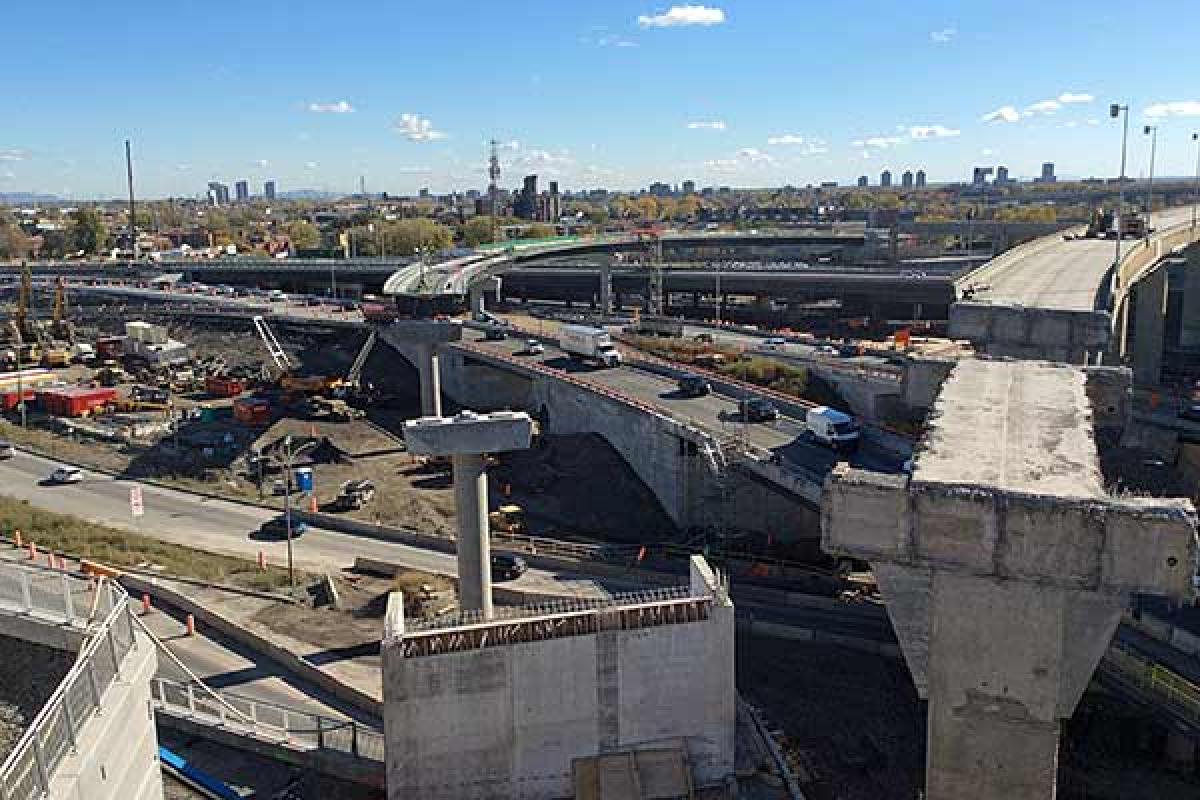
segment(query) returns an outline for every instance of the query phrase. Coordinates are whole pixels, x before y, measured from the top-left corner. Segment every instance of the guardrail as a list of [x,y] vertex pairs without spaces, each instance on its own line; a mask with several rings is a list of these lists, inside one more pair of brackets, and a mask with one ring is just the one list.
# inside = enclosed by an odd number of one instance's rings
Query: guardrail
[[[0,796],[5,800],[28,800],[47,796],[56,770],[66,756],[77,747],[77,736],[84,725],[103,708],[107,691],[120,677],[121,667],[126,655],[138,647],[132,613],[125,592],[113,582],[105,581],[96,590],[106,596],[108,611],[80,653],[74,665],[42,708],[16,746],[0,768]],[[37,604],[39,595],[29,585],[30,593],[25,596],[33,606]],[[66,593],[63,610],[71,614],[71,593]]]
[[338,719],[226,692],[217,692],[207,687],[155,677],[151,683],[151,695],[156,709],[163,713],[203,725],[225,729],[236,734],[252,736],[296,750],[322,750],[382,763],[384,759],[384,735],[382,731],[352,720]]
[[1159,664],[1141,657],[1129,649],[1114,643],[1106,653],[1101,663],[1101,668],[1110,670],[1118,675],[1118,679],[1128,684],[1148,697],[1160,702],[1172,712],[1192,724],[1200,733],[1200,687]]

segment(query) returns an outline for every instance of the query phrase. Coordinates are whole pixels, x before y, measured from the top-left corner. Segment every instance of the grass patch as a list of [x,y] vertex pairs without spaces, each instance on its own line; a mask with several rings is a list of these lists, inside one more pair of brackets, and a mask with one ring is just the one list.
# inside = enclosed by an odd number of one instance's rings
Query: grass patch
[[666,359],[690,365],[694,364],[698,355],[717,353],[725,357],[726,363],[715,369],[719,374],[784,393],[799,398],[804,398],[809,389],[808,372],[805,368],[791,365],[778,360],[764,357],[745,357],[735,348],[723,347],[688,339],[647,336],[636,336],[630,341],[636,348]]
[[251,589],[268,590],[287,587],[287,570],[272,566],[261,572],[254,562],[165,542],[86,521],[77,517],[41,510],[22,500],[0,496],[0,531],[11,537],[13,530],[20,530],[25,541],[35,541],[39,546],[94,560],[115,567],[160,566],[162,574],[195,579],[208,582],[229,584]]

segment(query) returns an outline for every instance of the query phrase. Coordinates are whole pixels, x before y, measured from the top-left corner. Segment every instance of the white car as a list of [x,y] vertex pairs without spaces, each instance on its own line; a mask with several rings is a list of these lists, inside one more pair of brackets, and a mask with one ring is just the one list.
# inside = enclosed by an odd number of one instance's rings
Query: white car
[[544,355],[545,349],[542,343],[534,338],[526,341],[524,353],[528,355]]
[[70,484],[82,482],[84,479],[84,474],[82,470],[76,467],[64,466],[60,466],[53,471],[48,478],[49,482],[56,484]]
[[0,441],[0,459],[10,459],[16,457],[16,451],[14,447],[10,442],[4,441]]

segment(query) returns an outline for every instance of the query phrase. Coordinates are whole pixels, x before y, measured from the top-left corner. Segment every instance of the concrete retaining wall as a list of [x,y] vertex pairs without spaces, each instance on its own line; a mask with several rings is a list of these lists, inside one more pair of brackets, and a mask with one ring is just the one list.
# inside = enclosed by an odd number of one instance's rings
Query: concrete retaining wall
[[1111,333],[1111,317],[1106,311],[1078,311],[980,303],[956,303],[950,307],[949,334],[951,338],[968,340],[980,351],[990,356],[1052,361],[1074,364],[1096,364],[1108,346]]

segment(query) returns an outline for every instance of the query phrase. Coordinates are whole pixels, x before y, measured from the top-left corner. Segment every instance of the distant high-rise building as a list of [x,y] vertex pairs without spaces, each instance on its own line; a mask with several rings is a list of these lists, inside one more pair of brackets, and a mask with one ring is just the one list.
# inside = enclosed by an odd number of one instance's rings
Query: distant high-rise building
[[430,196],[430,191],[428,187],[424,187],[419,190],[419,198],[424,199],[428,199]]
[[1055,170],[1055,166],[1053,162],[1046,162],[1042,164],[1040,182],[1045,183],[1052,183],[1056,182]]
[[993,171],[993,167],[980,167],[976,166],[973,171],[972,184],[975,187],[982,187],[986,185],[988,176],[992,175]]
[[892,173],[886,169],[881,172],[880,179],[880,186],[885,188],[892,186]]
[[912,188],[914,181],[914,175],[911,170],[907,170],[902,175],[901,182],[902,188]]
[[238,203],[244,203],[249,201],[249,191],[248,182],[244,180],[238,180],[235,184],[236,199]]
[[672,189],[670,185],[662,182],[652,182],[648,189],[649,194],[656,197],[664,197],[672,195]]
[[996,169],[994,184],[1001,186],[1009,184],[1009,172],[1007,166],[998,166]]
[[264,196],[267,201],[274,201],[276,197],[276,182],[272,180],[264,182]]
[[557,181],[549,181],[549,200],[547,210],[546,221],[557,222],[561,216],[562,212],[562,200]]
[[857,182],[857,186],[861,188],[866,188],[869,184],[868,176],[863,175],[858,178]]
[[917,170],[915,178],[915,184],[916,188],[925,188],[927,181],[926,172],[923,170]]
[[216,181],[208,182],[208,198],[212,206],[219,207],[229,205],[229,186]]
[[514,198],[514,215],[523,219],[534,220],[538,215],[537,175],[526,175],[523,180],[522,188]]
[[684,180],[681,187],[683,195],[695,194],[696,190],[696,183],[692,180]]

